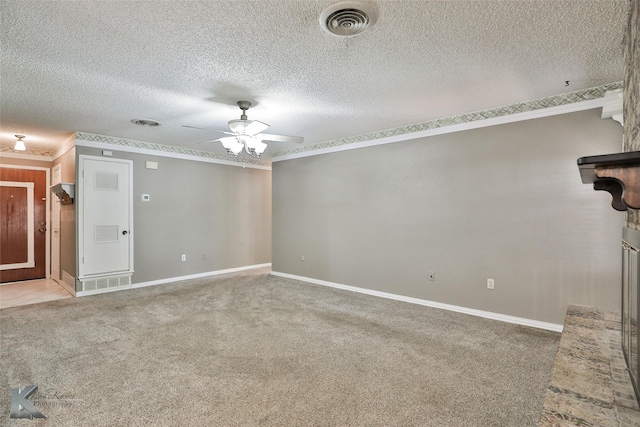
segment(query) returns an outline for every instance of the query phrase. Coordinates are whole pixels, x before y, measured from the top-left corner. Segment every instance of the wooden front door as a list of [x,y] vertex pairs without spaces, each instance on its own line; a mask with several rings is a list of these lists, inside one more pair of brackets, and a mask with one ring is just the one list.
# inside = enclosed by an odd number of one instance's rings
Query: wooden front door
[[46,199],[47,195],[46,180],[46,172],[42,170],[19,169],[0,167],[0,283],[46,278]]

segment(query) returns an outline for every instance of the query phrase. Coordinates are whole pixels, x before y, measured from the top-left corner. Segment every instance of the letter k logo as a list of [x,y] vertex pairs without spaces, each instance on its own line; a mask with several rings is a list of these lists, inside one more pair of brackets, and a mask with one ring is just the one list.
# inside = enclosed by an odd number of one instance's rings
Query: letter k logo
[[22,389],[16,388],[12,390],[10,413],[10,418],[27,418],[31,419],[36,418],[46,418],[46,416],[40,412],[40,410],[36,407],[27,399],[37,390],[38,386],[36,385],[31,385]]

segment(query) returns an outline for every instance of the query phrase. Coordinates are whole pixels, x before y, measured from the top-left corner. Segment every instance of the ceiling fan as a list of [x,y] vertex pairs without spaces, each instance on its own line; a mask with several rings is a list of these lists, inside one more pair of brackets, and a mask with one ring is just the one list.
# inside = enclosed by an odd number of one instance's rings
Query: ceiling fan
[[262,132],[271,126],[267,124],[256,120],[247,120],[246,111],[251,107],[251,102],[247,101],[238,101],[237,103],[242,112],[240,119],[230,120],[228,124],[231,132],[223,131],[216,131],[233,136],[218,138],[210,142],[220,141],[228,153],[237,157],[243,150],[250,155],[254,157],[259,157],[265,150],[268,145],[262,141],[267,141],[293,143],[303,143],[304,137],[267,134]]

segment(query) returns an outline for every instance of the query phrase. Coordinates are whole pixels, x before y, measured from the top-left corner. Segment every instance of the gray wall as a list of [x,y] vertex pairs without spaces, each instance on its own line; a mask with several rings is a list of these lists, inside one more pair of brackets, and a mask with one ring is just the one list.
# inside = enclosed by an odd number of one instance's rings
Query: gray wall
[[[271,171],[261,170],[201,162],[114,151],[112,158],[133,159],[134,239],[134,273],[132,282],[137,283],[271,262]],[[77,146],[77,154],[101,155],[102,150]],[[159,163],[159,170],[145,169],[145,161],[154,161]],[[150,194],[150,202],[141,202],[141,194]],[[180,262],[181,254],[187,254],[187,262]]]
[[[273,270],[317,279],[531,319],[562,324],[569,302],[615,309],[619,308],[620,238],[624,215],[610,208],[610,196],[581,183],[576,161],[577,157],[621,151],[622,127],[612,120],[601,120],[599,109],[373,147],[278,162],[273,164]],[[486,278],[495,278],[495,290],[487,290]],[[428,271],[435,271],[436,281],[427,281]]]

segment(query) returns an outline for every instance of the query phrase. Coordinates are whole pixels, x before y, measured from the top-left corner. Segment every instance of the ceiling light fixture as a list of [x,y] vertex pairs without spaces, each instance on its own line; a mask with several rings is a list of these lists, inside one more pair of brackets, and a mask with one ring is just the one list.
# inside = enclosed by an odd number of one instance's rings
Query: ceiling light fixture
[[16,135],[14,136],[18,139],[17,140],[14,146],[14,150],[17,151],[26,151],[26,147],[23,140],[22,142],[22,139],[26,137],[23,135]]
[[323,11],[319,18],[320,25],[324,30],[333,35],[343,37],[353,36],[359,34],[369,27],[374,25],[377,20],[377,12],[372,3],[368,1],[343,1],[330,6]]

